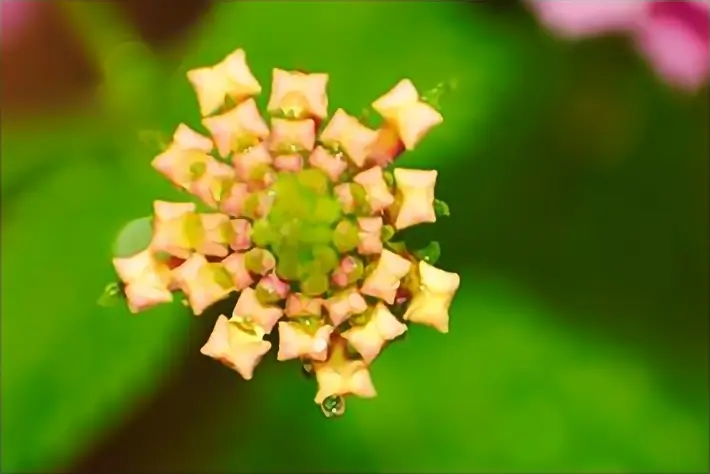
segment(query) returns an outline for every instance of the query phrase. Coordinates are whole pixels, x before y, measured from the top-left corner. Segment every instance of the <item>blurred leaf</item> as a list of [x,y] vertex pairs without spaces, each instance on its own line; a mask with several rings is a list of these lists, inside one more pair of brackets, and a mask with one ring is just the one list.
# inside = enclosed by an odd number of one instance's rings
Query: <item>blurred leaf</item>
[[[124,305],[109,309],[96,306],[96,296],[115,275],[111,266],[111,242],[120,226],[129,219],[148,210],[159,176],[149,182],[150,167],[140,162],[128,168],[117,166],[121,159],[104,147],[98,148],[93,137],[74,133],[73,140],[91,143],[83,150],[102,157],[101,161],[85,158],[47,177],[35,191],[22,194],[12,202],[3,201],[2,252],[2,396],[4,409],[2,420],[2,470],[9,472],[36,472],[58,467],[65,463],[102,430],[117,423],[123,413],[139,399],[151,393],[171,369],[171,363],[184,341],[184,329],[191,321],[175,306],[163,307],[138,316],[130,316]],[[43,160],[57,159],[51,147],[45,147]],[[35,136],[35,141],[47,143],[43,136]],[[21,155],[6,158],[18,160]]]
[[119,233],[114,242],[113,256],[119,258],[126,258],[134,255],[142,251],[148,247],[153,236],[153,220],[152,215],[132,220],[132,221],[125,225]]

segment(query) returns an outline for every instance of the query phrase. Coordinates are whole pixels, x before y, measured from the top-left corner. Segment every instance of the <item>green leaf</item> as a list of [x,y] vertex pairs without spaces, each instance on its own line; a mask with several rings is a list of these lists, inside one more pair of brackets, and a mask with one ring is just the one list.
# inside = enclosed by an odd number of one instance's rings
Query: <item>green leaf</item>
[[113,252],[114,257],[121,258],[126,258],[134,255],[146,249],[150,243],[153,236],[153,220],[152,216],[148,216],[137,219],[134,219],[123,227],[114,241]]
[[[19,195],[12,203],[3,201],[2,249],[2,274],[10,277],[2,279],[2,357],[3,399],[1,467],[3,472],[40,472],[64,466],[81,451],[96,441],[97,433],[117,425],[136,402],[148,396],[167,375],[165,367],[179,357],[190,319],[175,316],[180,305],[167,305],[133,317],[123,304],[109,309],[97,306],[96,297],[106,282],[115,278],[111,262],[110,244],[120,223],[148,209],[159,177],[146,179],[153,171],[139,160],[124,169],[112,165],[116,157],[94,143],[93,153],[102,160],[74,164],[49,176],[36,191]],[[58,159],[50,145],[44,150],[46,160]],[[23,155],[17,153],[2,159],[21,160]],[[94,137],[83,134],[80,139],[90,143]]]

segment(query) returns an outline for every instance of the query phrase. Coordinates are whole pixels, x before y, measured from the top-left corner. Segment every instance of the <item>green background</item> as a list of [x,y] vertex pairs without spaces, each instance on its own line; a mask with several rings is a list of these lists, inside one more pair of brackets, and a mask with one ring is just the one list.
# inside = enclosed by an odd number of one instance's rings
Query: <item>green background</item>
[[[167,472],[283,471],[464,472],[523,471],[708,472],[708,88],[693,96],[667,89],[623,37],[568,43],[551,38],[521,8],[505,14],[490,5],[455,3],[294,2],[226,3],[215,5],[181,41],[160,52],[142,45],[109,4],[69,4],[65,10],[105,77],[92,105],[27,121],[2,121],[2,472],[74,469]],[[151,200],[177,197],[168,184],[149,167],[156,147],[137,138],[142,130],[170,134],[179,121],[199,126],[197,104],[183,73],[190,68],[212,64],[239,46],[245,48],[253,72],[268,89],[272,67],[330,73],[330,103],[356,113],[405,76],[424,89],[455,78],[458,88],[443,99],[444,122],[415,151],[401,158],[400,165],[439,170],[438,196],[451,206],[452,217],[412,234],[414,239],[436,238],[442,245],[441,267],[461,274],[462,285],[452,309],[449,335],[413,327],[405,342],[391,346],[371,369],[379,394],[375,400],[352,400],[343,419],[326,420],[312,400],[315,386],[301,376],[298,365],[267,359],[250,383],[198,353],[214,322],[214,317],[192,318],[178,303],[133,316],[123,308],[97,307],[96,298],[114,277],[110,262],[112,239],[127,220],[150,213]]]

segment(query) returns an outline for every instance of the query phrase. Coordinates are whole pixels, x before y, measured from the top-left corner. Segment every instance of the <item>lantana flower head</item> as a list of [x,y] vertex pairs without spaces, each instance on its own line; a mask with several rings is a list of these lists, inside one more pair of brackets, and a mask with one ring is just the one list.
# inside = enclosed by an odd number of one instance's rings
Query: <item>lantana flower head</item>
[[375,388],[369,370],[387,344],[406,333],[409,322],[427,325],[445,333],[449,328],[449,307],[460,282],[457,274],[433,267],[433,256],[409,250],[396,232],[416,225],[435,222],[448,208],[434,196],[437,171],[394,168],[390,165],[402,151],[414,149],[428,131],[444,120],[436,108],[422,98],[410,80],[403,80],[371,105],[385,119],[381,128],[371,128],[341,108],[328,117],[327,74],[274,69],[267,118],[260,113],[254,99],[263,89],[249,69],[244,51],[239,49],[215,66],[190,70],[186,76],[195,88],[205,134],[180,123],[170,145],[152,161],[153,167],[177,187],[195,196],[201,203],[154,201],[151,241],[143,251],[113,260],[130,311],[138,312],[173,299],[173,292],[180,291],[195,315],[203,315],[217,302],[235,296],[232,314],[220,314],[202,353],[225,364],[249,381],[261,359],[275,346],[278,361],[299,360],[319,383],[315,400],[328,416],[342,413],[345,396],[375,397]]

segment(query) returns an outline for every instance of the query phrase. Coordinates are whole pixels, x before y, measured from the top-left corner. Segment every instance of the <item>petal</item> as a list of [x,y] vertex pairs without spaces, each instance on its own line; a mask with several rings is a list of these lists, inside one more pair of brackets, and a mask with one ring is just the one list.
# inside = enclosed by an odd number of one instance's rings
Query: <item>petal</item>
[[236,172],[237,177],[244,181],[248,181],[253,177],[252,175],[254,171],[261,167],[271,165],[273,160],[266,145],[263,143],[250,148],[243,152],[237,153],[234,154],[232,159]]
[[236,252],[231,254],[221,262],[224,267],[231,276],[236,290],[240,291],[252,285],[254,281],[246,267],[245,262],[245,253]]
[[369,255],[382,253],[383,245],[381,235],[383,224],[383,219],[380,217],[369,217],[367,218],[358,218],[357,221],[359,229],[358,236],[360,240],[358,247],[358,252],[362,255]]
[[364,362],[369,365],[377,356],[381,351],[386,341],[379,333],[374,325],[369,324],[362,327],[354,327],[343,333],[342,337],[347,340],[350,344],[362,357]]
[[124,290],[126,297],[129,310],[133,313],[137,313],[157,305],[171,302],[173,298],[172,292],[167,287],[154,285],[146,283],[139,282],[127,284]]
[[128,258],[114,258],[113,263],[119,278],[126,284],[143,281],[155,282],[157,284],[165,282],[166,287],[169,280],[169,269],[166,273],[167,266],[158,261],[155,255],[151,249],[147,249]]
[[266,138],[269,134],[269,130],[257,107],[255,99],[248,99],[229,111],[219,115],[203,119],[203,124],[211,133],[218,151],[222,157],[226,157],[232,152],[237,152],[246,147]]
[[349,289],[336,294],[323,302],[328,312],[329,318],[332,323],[336,327],[345,321],[353,315],[362,313],[367,310],[367,303],[360,293],[354,289]]
[[279,307],[263,305],[258,299],[256,295],[256,291],[252,288],[245,288],[241,294],[234,309],[233,316],[238,317],[246,318],[250,319],[261,327],[265,333],[269,334],[278,321],[283,316],[283,312]]
[[397,133],[407,150],[412,150],[428,131],[435,126],[443,122],[441,114],[428,104],[420,100],[417,90],[410,80],[404,79],[386,94],[375,101],[372,106]]
[[385,249],[376,264],[375,268],[372,272],[365,280],[360,290],[362,294],[382,299],[389,304],[393,304],[396,296],[397,289],[399,288],[401,279],[408,273],[411,267],[411,262],[405,258]]
[[198,178],[194,179],[189,187],[189,191],[211,207],[218,208],[222,199],[231,187],[234,180],[234,170],[227,164],[219,161],[213,157],[209,157],[205,164],[202,174]]
[[272,114],[281,112],[292,118],[315,118],[322,119],[327,116],[328,100],[326,90],[329,75],[320,73],[306,74],[299,72],[291,72],[278,69],[273,69],[272,93],[266,109]]
[[245,183],[233,182],[231,186],[224,194],[223,198],[219,204],[220,210],[234,217],[238,217],[243,215],[245,201],[249,195],[248,187]]
[[319,298],[312,298],[299,293],[294,293],[288,296],[285,312],[288,317],[320,317],[322,313],[323,300]]
[[374,165],[382,167],[386,167],[394,161],[396,157],[402,153],[403,149],[403,145],[396,130],[391,126],[386,125],[377,131],[377,138],[370,148],[370,155],[368,158],[368,162]]
[[[640,50],[651,62],[657,73],[668,83],[679,88],[693,91],[698,89],[707,81],[710,65],[708,58],[710,51],[708,34],[699,34],[682,18],[661,14],[649,16],[637,33],[637,43]],[[703,14],[705,23],[709,22],[707,13],[698,12],[699,16]]]
[[406,150],[413,150],[417,145],[431,129],[443,122],[443,117],[438,111],[428,104],[420,101],[413,105],[401,110],[396,117],[394,124],[402,142]]
[[193,69],[187,72],[187,78],[194,88],[200,108],[200,112],[202,116],[207,116],[213,113],[224,105],[227,86],[226,79],[219,69],[207,67]]
[[371,320],[368,324],[373,325],[384,340],[390,341],[398,337],[406,332],[407,326],[399,321],[384,304],[378,303],[371,316]]
[[275,158],[274,162],[274,166],[277,170],[281,171],[294,172],[300,171],[303,167],[303,159],[300,155],[296,154],[289,154],[287,155],[281,155]]
[[266,352],[271,348],[271,344],[267,341],[262,340],[262,336],[247,333],[239,329],[239,327],[230,323],[226,316],[220,315],[207,342],[201,349],[201,353],[218,360],[239,373],[244,379],[249,380],[253,377],[254,370]]
[[319,361],[327,359],[328,345],[333,328],[332,326],[324,326],[320,328],[313,334],[309,334],[301,324],[293,322],[279,322],[279,338],[280,342],[279,351],[277,358],[280,361],[288,360],[300,357],[306,357],[312,360]]
[[194,220],[198,219],[195,213],[196,207],[194,203],[178,203],[162,201],[154,201],[154,212],[153,235],[150,246],[155,252],[163,252],[181,259],[187,259],[192,253],[194,249],[193,243],[191,240],[189,227],[192,223],[190,219]]
[[207,116],[213,113],[224,105],[226,96],[230,96],[236,103],[261,92],[261,87],[252,74],[246,62],[246,55],[241,48],[229,55],[221,62],[213,67],[206,67],[194,69],[187,72],[188,79],[195,89],[200,106],[201,116]]
[[226,94],[230,96],[237,104],[247,98],[260,94],[262,89],[259,83],[252,73],[246,61],[246,55],[243,49],[238,49],[225,58],[218,66],[227,79],[227,87]]
[[320,135],[320,141],[327,146],[339,146],[356,166],[360,168],[365,164],[365,161],[369,154],[371,147],[377,138],[377,132],[368,128],[363,125],[354,117],[349,115],[342,109],[338,109],[328,124]]
[[541,22],[549,29],[562,36],[569,37],[579,37],[594,36],[613,31],[623,31],[634,26],[639,19],[644,15],[647,5],[637,0],[620,0],[610,1],[588,0],[565,1],[529,0],[528,3],[537,14]]
[[335,186],[333,190],[334,194],[338,201],[340,203],[344,213],[349,214],[355,212],[356,208],[356,202],[351,187],[351,183],[342,183]]
[[274,273],[270,273],[261,278],[258,284],[258,288],[267,292],[268,295],[275,300],[274,302],[286,299],[290,290],[290,285],[277,277]]
[[309,158],[310,165],[323,171],[333,182],[337,182],[342,174],[347,168],[349,164],[338,155],[334,156],[324,148],[320,146],[317,146]]
[[252,227],[251,223],[245,219],[233,219],[231,222],[232,231],[233,236],[229,243],[230,248],[236,251],[246,250],[250,248],[252,245],[251,239]]
[[197,316],[201,315],[206,309],[215,303],[227,297],[234,289],[231,275],[220,263],[209,263],[203,255],[195,253],[181,265],[172,271],[176,282],[186,295],[193,312]]
[[431,326],[443,333],[447,333],[449,329],[449,307],[460,284],[460,279],[458,275],[434,267],[421,260],[419,264],[420,291],[414,295],[404,315],[404,319],[412,322]]
[[155,157],[151,164],[154,169],[165,176],[176,185],[183,189],[188,190],[199,174],[203,173],[212,157],[198,150],[186,150],[174,145],[173,145],[162,153]]
[[396,168],[394,172],[394,178],[399,201],[394,226],[398,230],[422,223],[432,223],[436,221],[436,215],[434,207],[435,195],[435,187],[437,176],[437,171],[414,170],[410,169]]
[[371,209],[375,213],[380,212],[394,203],[394,197],[390,191],[384,178],[382,168],[378,167],[373,167],[356,175],[353,179],[354,182],[361,185],[365,189],[367,200]]
[[377,395],[366,364],[360,360],[348,360],[345,355],[344,342],[342,339],[336,342],[327,361],[314,363],[314,369],[318,385],[318,391],[314,401],[320,405],[328,396],[339,395],[343,396],[351,394],[366,398],[371,398]]
[[174,133],[173,138],[173,143],[181,149],[190,150],[197,150],[205,153],[209,153],[213,150],[214,145],[211,139],[200,134],[184,124],[180,124]]
[[196,251],[204,255],[225,258],[228,254],[228,247],[231,242],[232,228],[232,223],[229,216],[225,214],[216,213],[200,214],[201,223],[204,230],[205,237],[203,241],[196,247]]
[[302,151],[313,151],[315,144],[316,127],[315,123],[312,119],[300,120],[291,120],[274,118],[271,121],[272,130],[269,147],[271,151],[286,153]]

